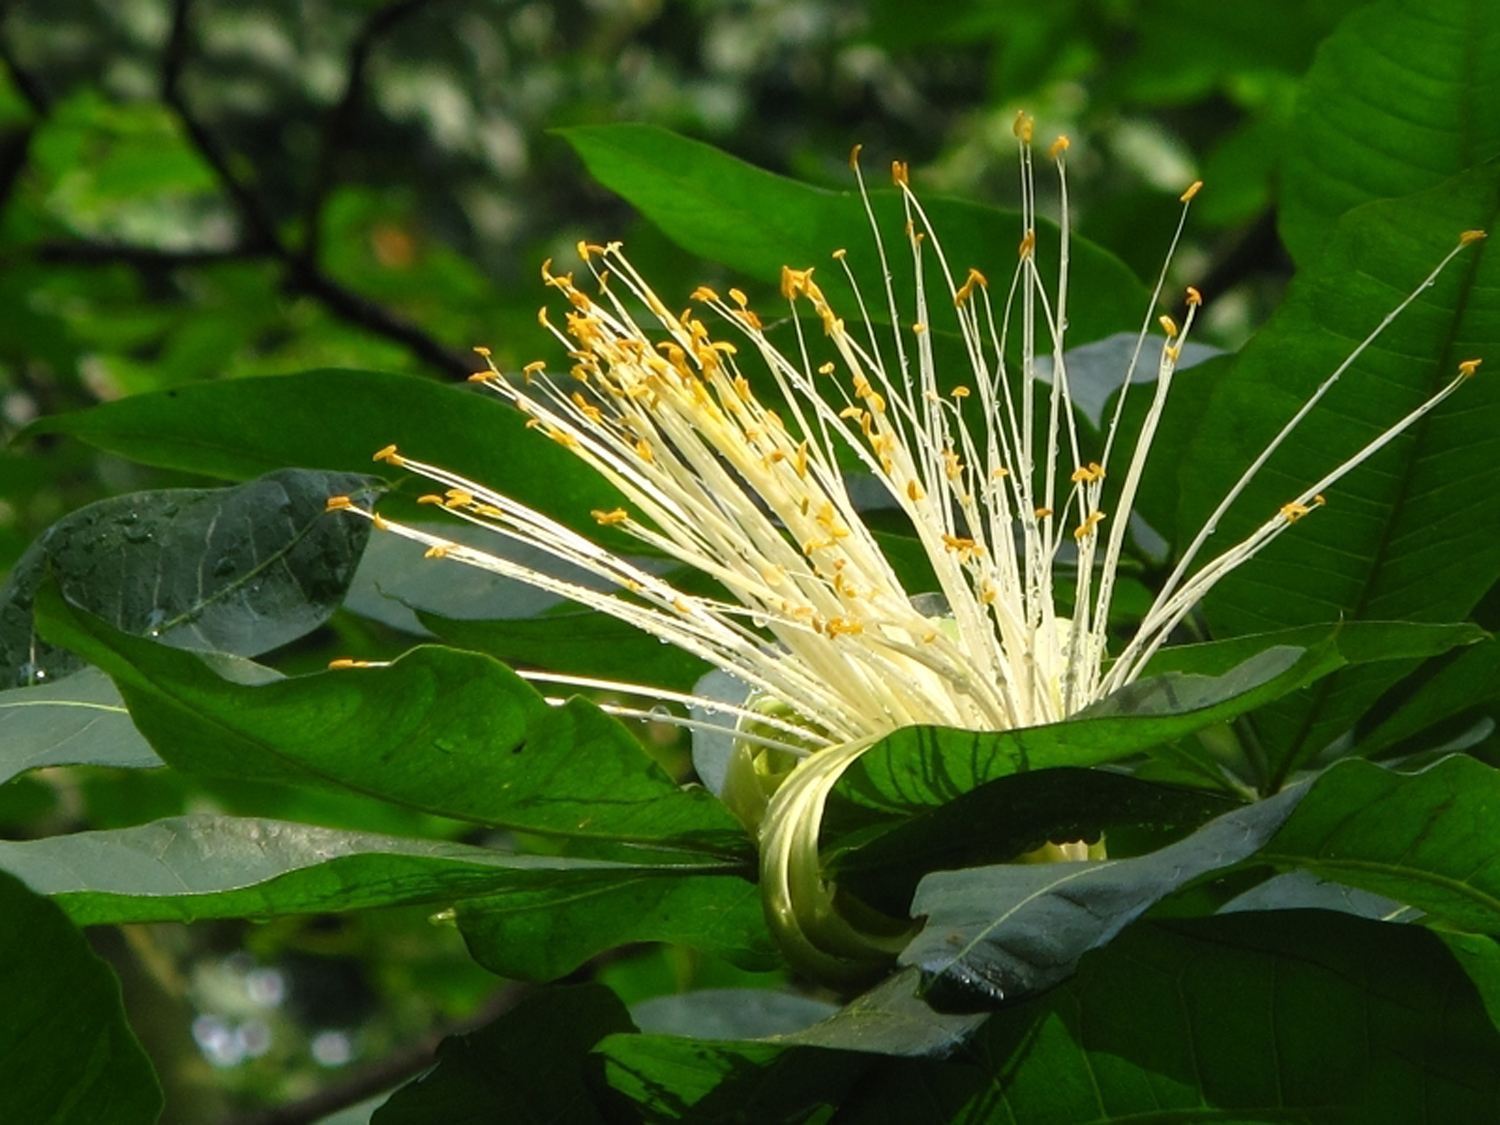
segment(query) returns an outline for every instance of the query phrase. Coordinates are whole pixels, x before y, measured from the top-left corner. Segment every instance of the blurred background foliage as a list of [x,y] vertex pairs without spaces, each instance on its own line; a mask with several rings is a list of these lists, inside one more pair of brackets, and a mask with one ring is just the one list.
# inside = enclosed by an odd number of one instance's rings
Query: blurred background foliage
[[[9,0],[0,7],[0,422],[8,441],[35,418],[186,383],[336,366],[462,378],[472,344],[490,344],[504,365],[538,354],[539,265],[582,239],[622,238],[664,294],[683,295],[715,272],[692,262],[587,175],[556,127],[637,120],[674,129],[768,169],[828,187],[848,187],[847,150],[857,140],[875,162],[904,157],[924,190],[1014,205],[1012,119],[1023,106],[1037,116],[1042,136],[1068,132],[1079,228],[1147,278],[1154,273],[1186,183],[1207,180],[1176,271],[1214,296],[1204,338],[1234,348],[1266,317],[1292,270],[1275,230],[1276,182],[1299,84],[1319,44],[1359,0],[1202,5],[1180,0],[958,0],[937,4],[875,0]],[[435,1030],[482,1020],[496,983],[466,959],[456,935],[414,910],[252,925],[126,927],[97,939],[123,976],[136,1027],[157,1060],[175,1120],[273,1120],[260,1107],[309,1094],[337,1070],[374,1093],[425,1059]],[[0,832],[14,837],[136,823],[187,809],[243,810],[384,831],[411,829],[389,805],[187,781],[175,774],[73,772],[10,784],[0,800]],[[204,482],[127,463],[68,439],[11,442],[0,465],[0,569],[11,565],[40,530],[87,502],[127,490]],[[602,968],[627,1001],[675,985],[736,983],[737,970],[669,949]],[[336,644],[374,627],[339,617]],[[283,668],[326,655],[290,653]]]

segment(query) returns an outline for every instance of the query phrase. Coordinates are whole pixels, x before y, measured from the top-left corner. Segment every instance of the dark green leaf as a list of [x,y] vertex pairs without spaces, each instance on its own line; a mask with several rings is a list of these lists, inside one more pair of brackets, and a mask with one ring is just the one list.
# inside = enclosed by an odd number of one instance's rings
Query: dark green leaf
[[77,661],[36,641],[30,607],[38,586],[50,571],[72,601],[127,633],[157,637],[165,644],[254,656],[293,641],[324,623],[342,598],[370,530],[365,523],[324,512],[329,495],[356,492],[370,482],[368,477],[284,469],[242,486],[226,489],[176,489],[131,494],[95,502],[53,525],[27,552],[0,593],[0,672],[11,682],[29,683],[73,670]]
[[764,969],[777,965],[776,952],[765,926],[759,891],[752,882],[726,875],[686,876],[660,879],[645,871],[630,877],[613,876],[571,884],[564,894],[547,887],[532,892],[523,888],[494,897],[470,899],[458,905],[458,921],[472,955],[481,965],[502,976],[549,981],[566,975],[597,954],[621,944],[642,941],[670,941],[724,957],[745,968]]
[[0,1121],[54,1125],[95,1125],[106,1121],[120,1125],[152,1125],[162,1108],[162,1098],[148,1059],[125,1022],[117,981],[59,909],[6,875],[0,874],[0,995],[4,996],[4,1018],[0,1020]]
[[1298,788],[1220,816],[1185,839],[1141,857],[1099,862],[1001,865],[932,874],[921,881],[912,903],[912,915],[926,918],[923,929],[901,955],[901,963],[919,967],[944,1003],[986,1006],[1010,1004],[1043,991],[1072,975],[1082,955],[1107,943],[1152,905],[1195,879],[1243,861],[1272,836],[1304,794]]
[[[78,833],[23,842],[0,842],[0,867],[58,903],[78,925],[232,917],[257,917],[352,910],[403,903],[449,901],[474,895],[515,894],[542,901],[616,883],[639,889],[653,877],[650,869],[598,860],[518,854],[473,846],[342,831],[275,820],[199,815],[172,818],[132,828]],[[692,865],[654,870],[665,875],[692,873]]]
[[589,1125],[606,1121],[595,1098],[601,1064],[587,1052],[604,1036],[632,1028],[626,1009],[607,988],[592,984],[548,989],[526,997],[514,1009],[481,1031],[445,1040],[438,1050],[437,1066],[397,1092],[371,1118],[372,1125],[492,1125],[499,1122],[518,1125]]
[[1487,1121],[1500,1114],[1500,1040],[1475,992],[1434,935],[1415,927],[1392,926],[1315,910],[1135,926],[1107,949],[1086,958],[1077,976],[1041,998],[994,1015],[967,1051],[948,1062],[896,1062],[876,1067],[841,1106],[840,1122],[936,1121],[1023,1122],[1027,1125],[1159,1121],[1353,1121],[1399,1125],[1414,1121]]
[[1367,201],[1416,193],[1500,154],[1500,119],[1492,110],[1500,96],[1500,7],[1470,0],[1383,0],[1353,14],[1323,43],[1306,77],[1283,171],[1279,215],[1282,237],[1300,263],[1311,262],[1339,216]]
[[0,784],[28,770],[61,765],[89,765],[122,768],[150,768],[164,764],[136,730],[119,695],[106,676],[94,669],[84,669],[57,683],[0,691]]
[[1288,647],[1266,649],[1219,677],[1170,674],[1137,682],[1065,722],[1004,732],[979,732],[917,727],[896,731],[850,766],[834,790],[835,797],[876,815],[901,819],[948,802],[986,782],[1023,771],[1063,766],[1090,766],[1126,758],[1235,717],[1306,684],[1337,667],[1341,659],[1327,643],[1312,651]]
[[1363,754],[1375,754],[1430,731],[1436,725],[1459,717],[1500,698],[1500,640],[1491,639],[1461,653],[1438,669],[1371,730],[1360,735],[1357,745]]
[[1493,827],[1500,822],[1500,772],[1473,759],[1454,755],[1416,774],[1403,774],[1360,761],[1340,762],[1320,776],[1288,822],[1266,846],[1257,858],[1284,869],[1298,869],[1411,905],[1451,925],[1500,934],[1500,850]]
[[[1451,621],[1463,619],[1500,573],[1500,463],[1491,447],[1500,427],[1500,383],[1479,377],[1328,492],[1328,504],[1221,582],[1205,609],[1215,635],[1259,633],[1315,622],[1348,619]],[[1500,208],[1500,165],[1476,171],[1419,196],[1370,204],[1346,215],[1318,263],[1300,274],[1282,308],[1239,356],[1199,424],[1197,441],[1181,464],[1179,529],[1196,529],[1241,472],[1349,351],[1424,275],[1464,229],[1491,226]],[[1227,546],[1453,379],[1459,360],[1500,352],[1500,258],[1481,243],[1471,247],[1345,374],[1268,464],[1221,523],[1216,541]],[[1275,779],[1282,779],[1349,729],[1404,669],[1398,661],[1344,672],[1254,718]]]
[[[560,131],[599,182],[622,195],[683,248],[763,282],[778,283],[782,267],[824,266],[835,249],[848,249],[848,262],[869,290],[879,292],[878,266],[865,213],[854,192],[829,192],[758,169],[707,145],[646,124],[572,127]],[[1071,253],[1069,339],[1078,344],[1137,328],[1149,296],[1128,268],[1111,254],[1074,235]],[[1013,269],[1013,250],[1023,230],[1019,215],[946,198],[923,198],[933,235],[958,256],[951,264],[960,281],[969,265],[1001,277]],[[872,191],[872,201],[894,263],[906,256],[894,249],[906,222],[899,195],[890,190]],[[840,270],[829,264],[817,276],[833,307],[852,319],[859,308]],[[913,309],[911,279],[898,267],[894,280],[899,308]],[[1055,246],[1055,227],[1039,222],[1038,247]],[[889,320],[884,303],[871,296],[868,311],[874,319]],[[1043,275],[1055,274],[1056,262],[1041,253]],[[934,328],[947,327],[940,317]]]
[[197,655],[125,635],[68,604],[54,587],[44,587],[37,598],[49,638],[87,656],[115,679],[138,727],[165,761],[178,768],[224,777],[318,783],[360,792],[441,815],[585,840],[627,841],[741,856],[748,846],[738,822],[706,791],[683,789],[671,781],[621,725],[581,699],[553,709],[514,673],[487,657],[435,647],[418,648],[388,666],[322,673],[251,686],[217,676]]
[[[371,454],[393,442],[412,456],[434,463],[535,506],[596,537],[603,533],[589,514],[592,509],[614,507],[619,497],[594,471],[559,446],[525,429],[525,419],[492,394],[418,378],[377,372],[328,369],[289,375],[192,384],[160,393],[136,395],[78,413],[49,417],[34,423],[28,433],[67,433],[102,449],[148,464],[238,481],[288,465],[357,472],[372,471]],[[393,481],[408,475],[391,470]]]
[[654,997],[633,1005],[630,1011],[631,1019],[644,1033],[714,1039],[750,1039],[798,1032],[836,1013],[839,1009],[829,1002],[798,994],[769,989],[726,988],[702,990]]

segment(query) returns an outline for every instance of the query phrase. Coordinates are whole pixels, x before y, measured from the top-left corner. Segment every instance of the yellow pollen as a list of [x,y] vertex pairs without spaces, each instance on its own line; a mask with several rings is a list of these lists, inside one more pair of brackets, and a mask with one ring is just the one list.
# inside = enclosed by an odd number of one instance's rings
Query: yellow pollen
[[342,510],[347,510],[353,508],[353,501],[348,495],[336,495],[328,498],[325,504],[325,512],[330,512]]
[[909,167],[906,161],[893,160],[891,166],[892,181],[895,185],[901,187],[909,187]]
[[418,505],[443,505],[445,502],[445,497],[435,494],[426,494],[419,497],[417,501]]
[[625,522],[630,518],[625,508],[616,508],[611,510],[591,509],[591,515],[597,523],[603,526],[617,525]]
[[920,483],[916,480],[910,480],[906,488],[906,493],[909,499],[914,502],[920,501],[925,498],[926,494]]
[[841,261],[845,260],[847,254],[847,250],[843,248],[838,248],[833,251],[831,256],[834,260]]
[[474,503],[473,493],[457,488],[447,490],[445,505],[449,507],[465,507]]
[[1036,242],[1035,230],[1027,230],[1018,247],[1018,256],[1023,260],[1029,257],[1033,252]]
[[1280,513],[1289,524],[1294,523],[1306,516],[1315,508],[1323,506],[1327,501],[1322,494],[1316,494],[1310,504],[1303,504],[1295,501],[1281,506]]
[[490,357],[492,353],[490,347],[480,346],[475,346],[472,350],[480,356],[486,358]]
[[1068,150],[1071,142],[1066,135],[1059,135],[1054,141],[1049,149],[1049,154],[1052,159],[1056,160],[1060,158],[1062,154]]
[[1202,293],[1195,287],[1189,285],[1186,289],[1186,300],[1188,305],[1193,307],[1200,306],[1203,301]]
[[1460,362],[1458,366],[1458,371],[1460,375],[1467,378],[1474,376],[1484,361],[1480,358],[1474,358]]
[[953,398],[957,400],[965,399],[970,396],[970,388],[961,385],[953,388],[950,393]]
[[1013,134],[1024,144],[1029,145],[1032,141],[1034,130],[1034,119],[1024,111],[1018,111],[1013,124]]
[[377,667],[376,662],[347,658],[336,658],[328,662],[327,666],[328,670],[342,670],[368,668]]
[[1097,525],[1106,518],[1105,513],[1096,510],[1084,519],[1083,523],[1074,531],[1074,539],[1081,540],[1096,529]]
[[1047,507],[1036,507],[1034,511],[1035,518],[1040,519],[1050,518],[1053,513],[1052,509]]
[[1164,315],[1158,318],[1158,322],[1166,334],[1170,338],[1175,338],[1178,334],[1178,327],[1175,321],[1170,316]]
[[469,374],[467,381],[473,383],[487,383],[497,378],[496,373],[489,371],[480,371]]
[[390,444],[373,454],[372,460],[376,462],[383,462],[398,466],[405,465],[405,459],[400,456],[396,445]]
[[389,531],[390,525],[380,513],[376,512],[371,512],[372,522],[375,529],[381,531]]
[[839,617],[833,617],[827,620],[825,627],[827,634],[830,638],[842,635],[854,636],[863,633],[864,627],[860,622],[850,619]]
[[1479,229],[1474,229],[1463,231],[1459,237],[1460,245],[1469,245],[1473,243],[1487,238],[1487,232]]
[[699,285],[690,295],[690,299],[695,301],[706,302],[715,302],[719,301],[719,296],[714,290],[706,286]]
[[655,456],[651,447],[643,437],[635,442],[635,448],[638,455],[642,460],[649,464],[654,462]]
[[1104,478],[1106,472],[1098,462],[1091,462],[1087,466],[1076,469],[1069,479],[1074,483],[1089,483],[1096,482]]
[[919,335],[923,334],[927,329],[926,323],[918,322],[913,324],[912,329],[913,333]]
[[737,288],[731,287],[728,291],[730,298],[742,309],[748,306],[748,297],[743,291]]
[[1166,356],[1169,361],[1175,364],[1180,357],[1181,349],[1179,345],[1169,345],[1164,350]]
[[1183,192],[1179,198],[1181,203],[1188,203],[1196,196],[1203,186],[1203,180],[1196,180]]
[[995,468],[991,474],[992,479],[997,481],[1009,475],[1009,470],[1002,466]]
[[451,548],[447,545],[432,545],[424,553],[424,558],[431,559],[440,559],[446,557],[449,553]]

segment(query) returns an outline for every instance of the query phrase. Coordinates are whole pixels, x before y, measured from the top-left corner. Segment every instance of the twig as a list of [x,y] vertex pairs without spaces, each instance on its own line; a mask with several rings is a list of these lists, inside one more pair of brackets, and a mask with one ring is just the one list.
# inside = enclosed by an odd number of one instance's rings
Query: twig
[[349,49],[344,90],[339,100],[325,117],[318,156],[303,205],[302,225],[303,231],[301,254],[310,262],[319,262],[322,240],[322,219],[325,202],[336,183],[340,155],[353,132],[365,91],[367,68],[373,49],[381,38],[408,17],[441,0],[396,0],[371,13],[357,32]]
[[503,987],[470,1019],[436,1029],[417,1043],[391,1054],[304,1098],[278,1106],[236,1115],[226,1120],[222,1125],[307,1125],[395,1087],[425,1070],[433,1063],[437,1047],[445,1038],[474,1032],[504,1015],[531,991],[531,985],[512,983]]

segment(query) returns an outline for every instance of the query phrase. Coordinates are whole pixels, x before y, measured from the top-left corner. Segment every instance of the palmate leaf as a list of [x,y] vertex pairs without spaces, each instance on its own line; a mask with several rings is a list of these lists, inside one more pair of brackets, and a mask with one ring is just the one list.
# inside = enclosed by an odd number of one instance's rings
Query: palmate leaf
[[[1056,1123],[1160,1120],[1297,1121],[1338,1119],[1397,1123],[1416,1120],[1487,1120],[1500,1110],[1500,1039],[1476,991],[1430,932],[1312,911],[1137,924],[1111,945],[1086,957],[1077,976],[1041,996],[990,1016],[966,1044],[928,1037],[948,1057],[903,1059],[856,1054],[861,1045],[838,1037],[817,1047],[819,1032],[841,1018],[774,1040],[736,1042],[615,1033],[599,1044],[607,1081],[651,1121],[713,1121],[761,1099],[805,1113],[836,1106],[838,1122],[938,1121]],[[889,1042],[876,1036],[861,1046],[886,1055]],[[927,1022],[962,1020],[928,1011]],[[865,1018],[878,1019],[864,998]]]
[[[1500,384],[1482,375],[1330,491],[1327,505],[1224,580],[1204,608],[1215,636],[1258,633],[1314,622],[1347,619],[1451,621],[1463,618],[1500,574],[1500,438]],[[1235,479],[1314,389],[1465,229],[1491,227],[1500,209],[1500,166],[1482,168],[1420,195],[1366,205],[1345,215],[1318,261],[1298,275],[1284,304],[1219,382],[1180,472],[1179,528],[1197,528]],[[1453,377],[1459,360],[1500,352],[1500,259],[1485,242],[1474,246],[1353,365],[1267,466],[1223,521],[1216,541],[1230,544]],[[1397,663],[1345,671],[1253,720],[1275,784],[1348,729],[1405,668]]]
[[[868,290],[868,313],[874,320],[889,321],[885,301],[878,299],[878,267],[864,210],[853,192],[831,192],[761,170],[707,145],[647,124],[570,127],[559,131],[583,159],[593,177],[628,200],[679,246],[758,281],[775,284],[783,267],[820,266],[819,281],[835,309],[852,320],[860,309],[842,274],[828,255],[847,248],[849,262]],[[1127,266],[1105,250],[1074,235],[1071,254],[1069,338],[1075,345],[1137,328],[1149,296]],[[1013,269],[1014,257],[1006,258],[1023,232],[1019,214],[945,198],[924,198],[923,206],[960,282],[970,265],[999,277]],[[887,242],[897,239],[906,222],[899,195],[887,188],[871,194]],[[1046,278],[1056,276],[1055,226],[1038,221],[1038,264]],[[912,309],[910,271],[897,267],[893,280],[900,308]],[[905,263],[905,247],[889,246],[892,262]],[[883,172],[871,177],[885,183]]]
[[1500,96],[1500,8],[1467,0],[1384,0],[1355,12],[1324,41],[1304,82],[1284,169],[1278,217],[1281,236],[1299,263],[1311,264],[1338,216],[1367,201],[1416,193],[1500,154],[1500,120],[1492,110]]
[[157,637],[167,645],[253,656],[298,639],[327,620],[347,589],[370,529],[324,512],[330,494],[358,492],[372,479],[350,474],[284,469],[230,489],[172,489],[130,494],[90,504],[50,527],[21,559],[0,592],[0,674],[7,683],[28,684],[74,671],[79,662],[36,638],[30,606],[38,585],[50,574],[74,602],[126,632]]
[[600,844],[626,842],[739,858],[750,848],[739,823],[706,791],[680,788],[657,766],[623,726],[582,700],[551,708],[521,678],[488,657],[435,647],[418,648],[389,666],[314,674],[251,686],[224,679],[194,654],[126,635],[69,604],[54,587],[42,587],[37,600],[46,636],[92,660],[115,680],[138,728],[165,761],[177,768],[221,777],[313,783],[351,790],[433,813]]
[[9,876],[0,873],[0,995],[4,996],[4,1017],[0,1019],[0,1120],[58,1125],[94,1125],[102,1120],[127,1125],[152,1125],[162,1108],[162,1097],[148,1059],[125,1022],[117,981],[59,909]]
[[57,683],[0,691],[0,784],[33,769],[65,765],[88,765],[121,768],[152,768],[163,764],[134,726],[119,694],[106,676],[94,669],[84,669]]

